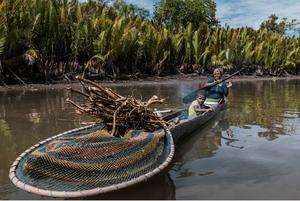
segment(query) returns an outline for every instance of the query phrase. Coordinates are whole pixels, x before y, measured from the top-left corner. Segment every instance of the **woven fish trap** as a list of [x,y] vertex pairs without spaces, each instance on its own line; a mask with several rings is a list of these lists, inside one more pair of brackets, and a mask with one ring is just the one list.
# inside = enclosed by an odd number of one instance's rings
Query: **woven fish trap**
[[94,125],[72,130],[58,135],[41,142],[27,150],[18,157],[11,167],[9,176],[12,182],[18,187],[29,192],[41,195],[55,197],[81,197],[93,195],[121,189],[146,180],[163,170],[171,161],[174,154],[174,147],[173,140],[168,130],[158,129],[154,132],[147,132],[135,130],[129,132],[122,138],[111,136],[105,129],[105,125]]

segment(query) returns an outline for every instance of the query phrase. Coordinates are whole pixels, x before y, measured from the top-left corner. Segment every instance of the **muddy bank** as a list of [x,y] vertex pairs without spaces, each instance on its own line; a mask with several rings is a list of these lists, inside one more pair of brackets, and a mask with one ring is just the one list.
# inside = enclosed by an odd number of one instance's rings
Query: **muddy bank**
[[[151,77],[143,79],[128,80],[110,81],[95,81],[100,83],[104,86],[114,86],[125,85],[129,86],[136,85],[151,85],[156,83],[163,84],[169,84],[176,83],[178,80],[182,82],[187,82],[191,83],[196,82],[202,83],[206,82],[209,76],[199,76],[195,74],[191,74],[189,75],[179,75],[160,77]],[[63,81],[59,81],[49,84],[36,84],[18,85],[14,85],[0,86],[0,92],[10,91],[15,90],[27,90],[31,91],[47,89],[64,89],[69,86],[73,87],[80,86],[79,82],[75,81],[67,81],[61,80]],[[268,80],[281,80],[300,79],[300,76],[278,77],[266,76],[262,77],[252,76],[236,76],[232,78],[233,82],[247,81]]]

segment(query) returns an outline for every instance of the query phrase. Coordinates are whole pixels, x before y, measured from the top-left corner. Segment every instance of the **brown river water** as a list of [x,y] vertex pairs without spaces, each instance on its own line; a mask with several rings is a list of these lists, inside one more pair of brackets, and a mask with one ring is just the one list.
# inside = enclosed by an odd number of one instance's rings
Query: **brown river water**
[[[300,200],[300,79],[284,80],[235,81],[229,96],[228,108],[198,130],[182,140],[176,147],[173,162],[167,170],[145,182],[132,187],[115,192],[80,199],[296,199]],[[23,151],[40,141],[64,131],[83,126],[82,122],[89,121],[89,118],[78,116],[72,106],[64,101],[68,97],[76,101],[83,100],[63,89],[54,89],[9,90],[0,92],[0,199],[50,199],[48,198],[28,193],[17,188],[11,183],[8,177],[8,172],[11,164]],[[182,102],[183,97],[198,86],[198,81],[188,81],[173,80],[161,82],[132,82],[106,85],[124,95],[130,94],[146,100],[154,94],[167,98],[167,102],[159,106],[160,108],[177,109],[186,107]],[[230,134],[233,140],[228,139]]]

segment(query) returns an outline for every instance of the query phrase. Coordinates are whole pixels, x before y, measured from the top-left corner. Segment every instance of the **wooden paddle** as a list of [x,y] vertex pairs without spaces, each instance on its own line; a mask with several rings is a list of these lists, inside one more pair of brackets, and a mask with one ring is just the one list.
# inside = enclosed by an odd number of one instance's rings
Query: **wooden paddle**
[[[218,84],[216,82],[216,84],[209,86],[205,86],[198,89],[185,96],[183,99],[183,103],[186,104],[187,104],[193,101],[197,98],[197,95],[200,90],[207,90],[207,89],[212,87]],[[245,69],[246,68],[242,68],[242,69],[234,73],[226,78],[222,79],[221,82],[221,83],[231,78],[239,73]]]

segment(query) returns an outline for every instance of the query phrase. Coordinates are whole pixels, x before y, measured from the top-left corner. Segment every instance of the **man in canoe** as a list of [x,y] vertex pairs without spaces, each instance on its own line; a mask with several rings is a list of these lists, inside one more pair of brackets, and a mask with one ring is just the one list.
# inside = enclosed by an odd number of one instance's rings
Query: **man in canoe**
[[198,93],[197,99],[192,102],[190,106],[188,111],[188,115],[191,116],[201,114],[205,112],[212,112],[213,110],[214,109],[204,104],[206,97],[204,94]]
[[222,83],[222,73],[220,69],[221,68],[216,68],[213,72],[213,74],[214,78],[208,80],[208,82],[203,86],[208,89],[206,89],[208,93],[207,94],[207,101],[209,102],[218,103],[222,103],[224,100],[225,96],[227,96],[229,91],[229,88],[232,87],[232,81],[223,81]]

